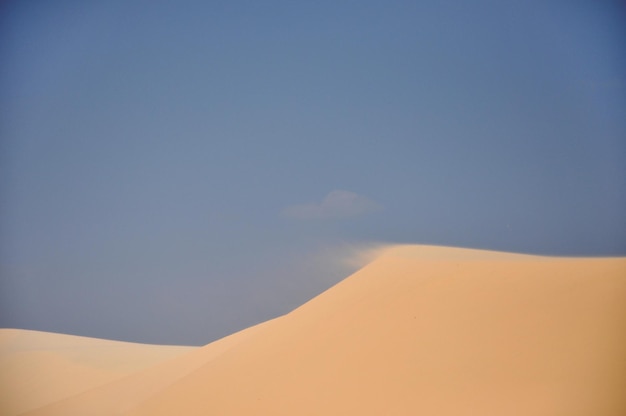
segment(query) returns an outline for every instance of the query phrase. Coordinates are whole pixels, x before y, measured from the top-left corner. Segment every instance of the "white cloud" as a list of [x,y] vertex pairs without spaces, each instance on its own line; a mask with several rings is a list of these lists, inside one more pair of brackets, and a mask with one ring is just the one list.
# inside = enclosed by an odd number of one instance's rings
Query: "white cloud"
[[318,203],[310,203],[294,205],[288,207],[283,210],[283,214],[290,217],[300,219],[320,219],[345,218],[358,216],[379,210],[383,207],[367,197],[349,191],[341,190],[334,190],[324,197],[322,201]]

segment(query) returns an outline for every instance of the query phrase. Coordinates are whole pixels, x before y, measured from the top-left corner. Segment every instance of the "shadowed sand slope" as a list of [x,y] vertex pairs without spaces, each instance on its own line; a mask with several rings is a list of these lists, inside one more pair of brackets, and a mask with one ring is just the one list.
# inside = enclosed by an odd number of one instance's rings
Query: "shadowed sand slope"
[[[553,258],[440,247],[406,246],[388,249],[376,260],[331,289],[287,315],[259,326],[251,333],[213,354],[189,353],[186,371],[174,377],[163,375],[157,387],[113,414],[147,415],[416,415],[468,415],[624,416],[626,406],[626,258]],[[34,415],[97,414],[98,401],[89,402],[86,393],[28,413]],[[115,401],[119,394],[115,387],[98,400]],[[142,383],[148,378],[137,373],[133,383]]]
[[93,388],[144,369],[193,349],[188,347],[147,345],[35,331],[12,329],[0,329],[0,415],[13,415],[42,406]]

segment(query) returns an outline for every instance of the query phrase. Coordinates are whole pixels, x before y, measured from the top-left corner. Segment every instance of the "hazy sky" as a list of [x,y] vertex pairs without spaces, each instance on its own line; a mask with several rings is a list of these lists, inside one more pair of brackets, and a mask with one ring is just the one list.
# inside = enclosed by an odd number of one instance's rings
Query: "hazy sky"
[[0,9],[0,262],[0,325],[146,342],[201,344],[292,309],[350,272],[336,261],[352,247],[374,242],[437,244],[564,255],[626,255],[626,9],[620,1],[284,1],[58,1],[5,1]]

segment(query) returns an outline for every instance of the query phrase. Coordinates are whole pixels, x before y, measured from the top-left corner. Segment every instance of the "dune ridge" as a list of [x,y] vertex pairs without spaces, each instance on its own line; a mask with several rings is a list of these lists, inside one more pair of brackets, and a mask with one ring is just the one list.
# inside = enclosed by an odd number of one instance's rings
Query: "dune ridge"
[[[582,415],[621,416],[626,414],[626,333],[626,258],[562,258],[432,246],[395,246],[381,251],[378,258],[335,286],[286,315],[119,380],[25,413],[31,415],[121,414],[138,416],[183,414],[256,415],[399,415],[432,414],[444,416],[494,415]],[[138,391],[124,397],[123,392]]]

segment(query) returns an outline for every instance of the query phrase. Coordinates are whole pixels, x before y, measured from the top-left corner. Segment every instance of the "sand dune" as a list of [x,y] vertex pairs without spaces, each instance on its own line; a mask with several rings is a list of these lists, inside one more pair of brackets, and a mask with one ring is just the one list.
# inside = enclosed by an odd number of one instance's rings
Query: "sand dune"
[[13,329],[0,329],[0,415],[15,415],[74,395],[136,372],[194,349],[190,347],[147,345],[44,332]]
[[202,347],[180,355],[175,358],[134,374],[113,381],[96,388],[86,391],[64,400],[60,400],[53,404],[37,411],[33,414],[60,415],[84,415],[97,416],[125,414],[131,409],[175,382],[179,379],[219,356],[273,321],[268,322],[246,329]]
[[74,415],[123,414],[139,416],[158,415],[408,415],[425,414],[442,416],[561,415],[623,416],[626,411],[626,258],[556,258],[438,247],[404,246],[385,250],[375,261],[319,296],[286,315],[116,381],[26,413],[30,415]]

